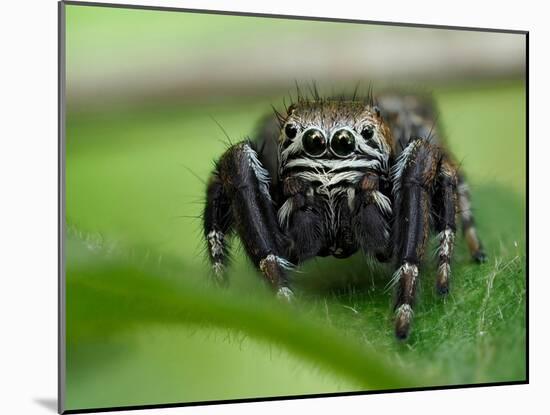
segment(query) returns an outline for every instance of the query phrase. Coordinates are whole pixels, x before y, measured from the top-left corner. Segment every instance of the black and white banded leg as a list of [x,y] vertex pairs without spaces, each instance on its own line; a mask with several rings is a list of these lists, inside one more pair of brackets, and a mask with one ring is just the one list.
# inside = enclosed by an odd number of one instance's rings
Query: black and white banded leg
[[286,240],[278,228],[275,210],[271,199],[269,174],[262,165],[251,143],[243,142],[230,147],[218,161],[216,170],[210,183],[204,215],[204,233],[208,243],[209,253],[215,273],[222,272],[227,252],[225,238],[230,226],[238,233],[248,256],[262,273],[269,284],[276,292],[279,297],[290,300],[292,292],[289,286],[287,271],[293,266],[284,256]]
[[447,294],[449,290],[449,284],[451,273],[451,261],[454,248],[456,229],[457,185],[457,178],[456,169],[444,156],[440,164],[440,168],[437,175],[436,192],[433,199],[436,232],[438,232],[438,246],[437,253],[438,263],[436,287],[439,294]]
[[[424,257],[430,230],[430,221],[433,207],[441,206],[439,210],[447,220],[440,223],[444,226],[440,252],[446,253],[440,257],[440,268],[450,271],[450,255],[454,238],[448,230],[454,230],[454,203],[456,203],[455,187],[452,183],[452,177],[448,177],[449,169],[453,169],[449,163],[444,162],[441,150],[424,139],[415,139],[410,141],[400,156],[392,173],[394,183],[396,218],[395,229],[396,251],[399,268],[395,273],[392,281],[398,285],[395,306],[396,317],[395,324],[395,333],[398,338],[405,339],[408,335],[412,319],[419,277],[419,266]],[[437,192],[438,185],[441,191]]]
[[481,263],[486,261],[486,256],[481,242],[478,236],[472,211],[471,204],[471,197],[469,187],[462,175],[458,175],[458,209],[460,214],[462,225],[462,230],[471,255],[474,261]]
[[224,192],[223,185],[220,179],[217,169],[211,176],[207,189],[206,204],[203,214],[204,228],[204,234],[210,261],[212,265],[215,281],[221,285],[227,284],[225,269],[229,252],[228,239],[232,226],[231,202]]

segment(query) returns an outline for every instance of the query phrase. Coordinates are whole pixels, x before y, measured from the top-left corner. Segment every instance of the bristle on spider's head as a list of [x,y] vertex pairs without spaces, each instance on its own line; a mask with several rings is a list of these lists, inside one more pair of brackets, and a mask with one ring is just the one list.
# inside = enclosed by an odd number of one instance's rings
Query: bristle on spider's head
[[360,82],[356,83],[351,91],[342,91],[341,93],[337,94],[332,91],[329,94],[322,90],[315,81],[302,85],[296,80],[294,92],[289,94],[291,105],[287,106],[285,101],[284,105],[288,113],[291,108],[293,103],[296,104],[314,102],[318,103],[323,102],[337,101],[344,102],[357,102],[369,107],[375,107],[376,103],[372,83],[369,83],[366,90],[362,89]]

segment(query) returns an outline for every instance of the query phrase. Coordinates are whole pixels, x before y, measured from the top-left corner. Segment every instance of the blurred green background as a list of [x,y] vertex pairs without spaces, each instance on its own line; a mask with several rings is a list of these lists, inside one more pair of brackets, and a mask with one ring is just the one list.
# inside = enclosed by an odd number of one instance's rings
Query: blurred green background
[[[525,134],[524,37],[519,35],[451,31],[92,7],[66,6],[67,121],[66,126],[66,251],[67,345],[66,409],[168,403],[519,380],[525,379],[525,220],[526,139]],[[475,213],[490,261],[480,267],[470,263],[462,238],[458,237],[451,294],[443,300],[434,293],[435,262],[427,258],[412,336],[405,344],[393,338],[391,295],[383,289],[392,273],[391,267],[369,264],[359,254],[347,260],[321,259],[309,262],[294,277],[298,298],[291,307],[275,300],[234,241],[235,260],[230,270],[231,287],[224,291],[208,284],[209,272],[203,250],[200,219],[206,180],[217,157],[224,151],[226,138],[220,124],[234,142],[252,133],[259,118],[283,102],[295,83],[316,79],[324,91],[352,89],[357,81],[374,82],[375,90],[387,86],[434,92],[450,146],[471,182]]]

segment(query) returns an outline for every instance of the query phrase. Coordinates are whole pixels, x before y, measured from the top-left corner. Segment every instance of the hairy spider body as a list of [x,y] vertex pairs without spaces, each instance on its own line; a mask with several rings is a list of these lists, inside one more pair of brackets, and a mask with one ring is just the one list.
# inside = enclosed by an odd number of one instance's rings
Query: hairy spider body
[[390,94],[362,99],[322,99],[316,93],[309,99],[299,96],[283,116],[278,113],[264,120],[255,140],[246,140],[231,146],[219,159],[209,181],[204,216],[204,232],[215,276],[219,282],[226,282],[224,271],[228,254],[228,237],[233,230],[238,234],[249,257],[280,297],[291,299],[289,270],[314,256],[332,256],[346,258],[359,250],[384,262],[395,260],[397,269],[389,283],[397,285],[395,305],[396,318],[395,327],[397,337],[406,338],[409,333],[419,274],[431,229],[437,232],[439,239],[437,285],[438,293],[446,294],[449,288],[450,268],[456,230],[456,215],[460,216],[467,243],[473,258],[481,262],[485,258],[474,225],[468,188],[449,152],[445,149],[436,124],[436,115],[432,101],[424,97]]

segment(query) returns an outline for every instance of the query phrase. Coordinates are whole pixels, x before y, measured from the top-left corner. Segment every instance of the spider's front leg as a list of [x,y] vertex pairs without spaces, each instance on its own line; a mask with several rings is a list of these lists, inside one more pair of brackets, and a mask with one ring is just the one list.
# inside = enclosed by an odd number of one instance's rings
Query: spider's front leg
[[287,270],[293,265],[284,258],[286,240],[278,228],[275,211],[270,193],[270,176],[259,160],[256,152],[248,141],[231,146],[222,156],[218,162],[207,192],[207,201],[204,214],[204,232],[215,274],[220,275],[223,271],[223,266],[227,251],[226,236],[231,227],[236,230],[250,259],[259,269],[278,296],[289,300],[292,295],[287,276]]
[[396,313],[395,331],[398,338],[406,338],[409,333],[419,276],[419,267],[424,256],[430,230],[430,219],[433,212],[435,219],[435,226],[440,235],[439,260],[437,286],[440,293],[447,293],[450,273],[450,261],[454,245],[456,205],[457,199],[457,179],[456,170],[438,147],[423,139],[415,139],[410,141],[400,156],[393,170],[395,201],[395,222],[396,254],[400,265],[393,278],[398,285],[395,307]]

